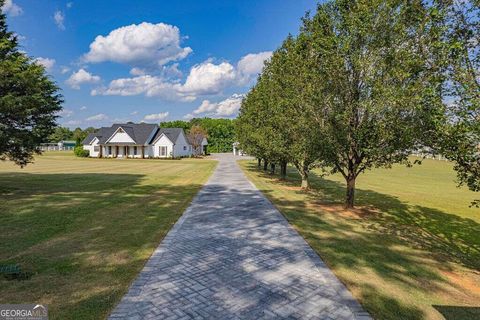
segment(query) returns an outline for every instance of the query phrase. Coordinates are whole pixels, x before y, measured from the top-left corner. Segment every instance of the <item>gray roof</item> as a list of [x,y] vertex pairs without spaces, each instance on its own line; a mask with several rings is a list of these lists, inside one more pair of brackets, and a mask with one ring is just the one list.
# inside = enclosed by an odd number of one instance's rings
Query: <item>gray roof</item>
[[84,139],[83,144],[90,144],[94,137],[97,137],[99,140],[99,144],[105,144],[108,139],[114,134],[117,129],[121,127],[135,142],[135,144],[145,144],[149,143],[150,138],[155,134],[159,127],[155,124],[150,124],[142,123],[138,124],[132,123],[128,123],[124,124],[114,124],[110,127],[104,127],[100,128],[97,132],[88,135],[86,139]]
[[158,138],[163,134],[165,134],[169,140],[170,139],[175,144],[179,136],[183,131],[183,129],[181,128],[160,128],[160,129],[152,140],[152,142],[156,140]]
[[[129,123],[125,124],[114,124],[110,127],[102,127],[96,132],[87,136],[82,143],[84,144],[90,144],[96,136],[99,140],[99,144],[106,144],[106,142],[120,126],[135,142],[135,144],[149,144],[155,141],[163,132],[174,144],[183,130],[182,128],[160,128],[155,124],[139,123],[141,124]],[[109,142],[108,144],[114,144]]]
[[95,137],[96,137],[96,133],[89,133],[87,136],[82,142],[83,145],[90,144]]

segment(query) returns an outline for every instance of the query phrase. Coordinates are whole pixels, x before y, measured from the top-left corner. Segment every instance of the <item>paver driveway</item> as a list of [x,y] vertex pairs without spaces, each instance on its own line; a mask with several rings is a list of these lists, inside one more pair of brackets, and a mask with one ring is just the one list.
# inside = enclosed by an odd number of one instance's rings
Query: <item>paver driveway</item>
[[245,177],[232,155],[223,154],[215,156],[219,161],[216,171],[154,253],[123,299],[110,315],[111,319],[268,319],[278,318],[299,319],[369,319],[368,315],[316,254],[292,228],[277,210]]

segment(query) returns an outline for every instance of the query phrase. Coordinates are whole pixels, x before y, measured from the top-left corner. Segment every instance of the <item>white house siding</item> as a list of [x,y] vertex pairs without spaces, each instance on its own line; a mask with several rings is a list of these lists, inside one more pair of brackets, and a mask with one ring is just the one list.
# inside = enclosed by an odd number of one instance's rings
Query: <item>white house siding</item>
[[187,141],[186,138],[182,132],[177,139],[176,143],[173,148],[174,152],[174,156],[177,157],[190,156],[192,152],[190,146]]
[[[88,150],[89,152],[89,156],[92,157],[98,157],[100,152],[98,144],[99,139],[95,138],[94,139],[89,145],[84,145],[83,148],[84,150]],[[95,151],[95,147],[97,147],[97,151]]]
[[[173,143],[164,135],[163,135],[154,143],[153,148],[153,157],[171,157],[172,155],[173,149]],[[166,156],[160,156],[160,146],[166,146],[167,148]],[[174,153],[173,155],[176,156]]]
[[135,143],[135,141],[125,132],[123,132],[117,131],[113,136],[108,142],[117,143]]

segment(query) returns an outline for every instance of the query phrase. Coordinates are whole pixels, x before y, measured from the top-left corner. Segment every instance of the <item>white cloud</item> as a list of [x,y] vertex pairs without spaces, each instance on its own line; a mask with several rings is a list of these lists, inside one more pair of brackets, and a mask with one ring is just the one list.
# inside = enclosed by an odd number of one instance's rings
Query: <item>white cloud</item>
[[169,112],[160,112],[162,113],[155,114],[151,114],[145,115],[144,120],[145,121],[157,121],[164,120],[167,116],[168,118]]
[[43,66],[47,71],[51,71],[56,61],[54,59],[39,57],[35,59],[35,62]]
[[242,100],[244,96],[239,94],[235,94],[230,97],[222,101],[215,103],[210,102],[212,101],[206,100],[202,101],[201,105],[192,113],[196,115],[205,113],[211,116],[221,117],[226,116],[231,116],[238,112],[241,105]]
[[148,97],[160,97],[167,100],[188,101],[194,101],[198,96],[207,95],[215,95],[220,93],[226,88],[230,86],[243,86],[253,79],[262,69],[264,60],[270,58],[271,52],[262,52],[257,54],[250,54],[243,57],[238,63],[236,68],[231,64],[227,62],[216,64],[210,60],[205,61],[192,67],[184,83],[171,79],[179,76],[181,73],[178,69],[178,64],[174,64],[170,66],[164,66],[160,75],[149,75],[145,69],[134,67],[130,72],[135,77],[115,79],[111,81],[107,87],[92,90],[91,95],[116,95],[127,96],[144,94]]
[[189,120],[194,118],[194,115],[190,113],[185,115],[182,117],[186,120]]
[[180,45],[180,30],[175,26],[162,23],[155,24],[144,22],[138,25],[133,24],[128,26],[121,27],[112,31],[106,36],[98,35],[90,45],[90,49],[88,53],[83,56],[86,62],[96,63],[106,61],[110,61],[138,66],[151,66],[156,67],[164,65],[169,62],[183,59],[193,51],[188,47],[182,48]]
[[85,106],[83,106],[79,108],[81,109],[79,110],[83,111],[87,110],[87,107]]
[[101,113],[99,114],[98,114],[91,116],[87,118],[86,117],[86,121],[101,121],[109,119],[107,118],[109,117],[105,114]]
[[67,8],[71,8],[73,6],[73,2],[67,2],[66,6]]
[[131,115],[137,115],[138,113],[138,111],[134,111],[129,114]]
[[72,74],[66,81],[66,82],[71,88],[76,89],[80,89],[80,85],[86,83],[98,83],[101,79],[99,76],[93,75],[87,71],[82,68]]
[[69,109],[64,108],[57,113],[57,114],[63,118],[67,118],[72,116],[74,113],[74,111]]
[[11,16],[18,16],[22,14],[23,13],[23,9],[12,1],[13,0],[6,0],[1,8],[2,10],[5,14],[9,14]]
[[196,65],[192,68],[184,84],[181,89],[182,92],[189,93],[193,95],[216,94],[229,85],[235,78],[235,71],[233,66],[226,62],[216,65],[209,61]]
[[61,74],[64,74],[69,72],[70,70],[70,68],[65,66],[62,66],[61,69]]
[[144,94],[148,97],[160,97],[167,100],[185,101],[186,102],[195,100],[194,96],[180,92],[181,84],[177,83],[167,82],[164,78],[150,75],[146,75],[130,78],[123,78],[112,80],[106,88],[98,88],[91,91],[92,96],[99,95],[111,95],[130,96]]
[[241,58],[237,65],[237,79],[241,84],[245,84],[251,81],[256,78],[258,74],[262,71],[264,64],[265,60],[269,60],[273,52],[269,51],[262,52],[253,54],[248,54]]
[[60,30],[65,30],[65,26],[64,23],[65,17],[64,13],[58,10],[54,13],[53,19],[54,18],[55,23]]

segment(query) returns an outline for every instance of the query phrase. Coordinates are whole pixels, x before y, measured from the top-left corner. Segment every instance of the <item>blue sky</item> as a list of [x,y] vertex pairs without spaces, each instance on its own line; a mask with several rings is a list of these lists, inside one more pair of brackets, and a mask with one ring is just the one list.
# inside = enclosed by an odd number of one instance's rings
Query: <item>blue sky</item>
[[19,35],[22,50],[46,66],[49,73],[61,88],[65,99],[64,109],[58,122],[71,128],[108,125],[113,122],[142,121],[155,123],[164,120],[187,119],[194,117],[235,117],[243,94],[251,87],[264,61],[289,33],[297,33],[301,18],[307,10],[314,10],[317,2],[310,0],[268,0],[168,1],[84,0],[70,1],[8,0],[3,10],[7,13],[9,27]]

